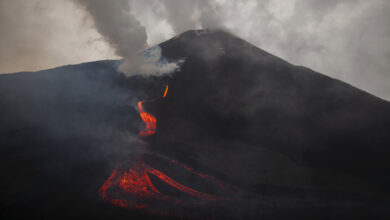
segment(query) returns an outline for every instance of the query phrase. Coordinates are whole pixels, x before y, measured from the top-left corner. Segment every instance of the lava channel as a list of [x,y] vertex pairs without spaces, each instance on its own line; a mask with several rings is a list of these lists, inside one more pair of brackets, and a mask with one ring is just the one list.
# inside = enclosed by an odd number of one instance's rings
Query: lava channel
[[[109,177],[100,188],[100,194],[103,199],[107,200],[114,205],[120,206],[125,208],[144,209],[148,208],[148,201],[162,200],[169,201],[167,200],[174,201],[178,203],[184,202],[160,192],[152,183],[149,175],[153,175],[165,183],[184,193],[189,195],[196,199],[205,200],[217,200],[217,196],[202,192],[196,190],[181,184],[164,173],[159,170],[148,165],[142,160],[142,155],[140,155],[137,160],[136,164],[127,169],[115,168]],[[143,101],[138,101],[138,110],[141,118],[146,125],[144,129],[138,133],[140,137],[146,137],[156,133],[156,118],[151,114],[145,111],[142,105]],[[224,188],[222,184],[218,183],[215,178],[210,177],[174,160],[169,160],[173,164],[184,167],[189,172],[202,178],[208,179],[211,183],[218,184],[218,188]],[[162,97],[165,98],[168,91],[168,84],[163,93]]]

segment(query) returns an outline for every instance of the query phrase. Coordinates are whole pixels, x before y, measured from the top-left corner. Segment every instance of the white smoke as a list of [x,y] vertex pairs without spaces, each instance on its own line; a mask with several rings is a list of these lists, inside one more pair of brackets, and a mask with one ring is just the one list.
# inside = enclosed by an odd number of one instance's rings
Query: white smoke
[[209,28],[222,28],[221,13],[219,4],[215,1],[205,0],[161,0],[159,1],[163,8],[165,12],[165,16],[167,20],[171,25],[175,33],[178,34],[190,29]]
[[[150,76],[160,76],[166,74],[172,73],[180,70],[180,66],[184,63],[185,59],[180,59],[174,62],[170,62],[162,57],[161,47],[157,45],[146,50],[140,54],[133,60],[125,60],[120,67],[120,70],[123,72],[128,69],[131,70],[131,74],[137,75]],[[133,61],[137,63],[136,65],[132,65]]]
[[155,75],[160,75],[169,73],[178,70],[180,64],[184,61],[180,60],[172,63],[166,61],[161,62],[161,48],[155,48],[149,51],[151,56],[145,56],[139,53],[148,47],[146,30],[131,12],[130,3],[128,0],[117,0],[113,1],[101,0],[77,0],[77,2],[87,10],[93,20],[97,30],[110,45],[114,48],[117,55],[122,57],[123,61],[119,67],[119,70],[128,76],[139,74],[146,76]]

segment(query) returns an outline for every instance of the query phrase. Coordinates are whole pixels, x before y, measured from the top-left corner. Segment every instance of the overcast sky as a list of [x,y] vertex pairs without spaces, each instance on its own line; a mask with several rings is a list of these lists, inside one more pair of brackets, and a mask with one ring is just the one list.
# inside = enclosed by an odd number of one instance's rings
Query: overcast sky
[[[145,42],[150,46],[170,38],[186,30],[208,27],[217,27],[224,28],[263,49],[296,65],[303,65],[332,77],[340,79],[382,98],[390,100],[390,0],[384,0],[235,0],[130,0],[130,18],[146,32]],[[118,44],[109,40],[104,28],[96,28],[96,23],[102,21],[95,9],[91,12],[91,7],[84,7],[90,0],[0,0],[0,74],[27,70],[32,71],[63,65],[103,59],[117,59],[125,56],[117,49]],[[108,7],[106,3],[103,10],[99,10],[105,13],[116,13],[117,7]],[[128,0],[117,0],[123,2]]]

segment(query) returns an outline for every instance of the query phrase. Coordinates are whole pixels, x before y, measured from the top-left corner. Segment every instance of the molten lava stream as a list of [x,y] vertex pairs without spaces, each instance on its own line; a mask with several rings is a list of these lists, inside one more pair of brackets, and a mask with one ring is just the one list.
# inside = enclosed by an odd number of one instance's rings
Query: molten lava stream
[[144,137],[152,135],[156,133],[156,121],[157,121],[155,117],[149,113],[148,113],[143,110],[142,101],[139,101],[138,103],[138,107],[141,119],[143,120],[146,125],[146,128],[139,133],[140,136]]
[[168,85],[166,85],[165,89],[162,95],[162,98],[166,98],[169,86],[168,88]]
[[[178,202],[182,202],[161,193],[152,183],[149,176],[151,174],[155,176],[167,184],[193,197],[204,200],[217,200],[216,196],[198,191],[181,184],[162,172],[146,164],[139,156],[138,162],[126,171],[117,168],[113,170],[109,178],[105,182],[100,189],[100,194],[102,198],[111,202],[112,204],[123,207],[128,208],[144,209],[148,207],[146,203],[147,201],[156,200],[172,200]],[[156,133],[156,119],[153,115],[143,110],[142,101],[138,101],[138,107],[139,113],[146,126],[138,135],[142,137],[146,137]],[[212,178],[193,169],[177,162],[171,159],[172,163],[183,167],[188,171],[200,177],[205,178],[214,183],[219,185],[220,189],[224,186]],[[162,96],[164,98],[166,97],[168,90],[168,84]],[[141,202],[146,204],[139,203]]]

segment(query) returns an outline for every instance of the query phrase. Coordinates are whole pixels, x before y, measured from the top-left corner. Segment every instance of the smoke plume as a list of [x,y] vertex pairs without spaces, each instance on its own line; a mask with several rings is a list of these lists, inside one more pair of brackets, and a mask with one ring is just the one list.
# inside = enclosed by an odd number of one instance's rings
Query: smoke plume
[[91,16],[97,30],[110,45],[114,48],[117,55],[122,57],[123,61],[119,67],[119,70],[129,76],[139,74],[148,76],[149,75],[160,75],[173,72],[179,68],[179,64],[183,61],[179,61],[175,63],[161,62],[161,50],[156,47],[152,56],[145,56],[145,54],[139,54],[148,47],[146,30],[131,12],[130,4],[128,0],[109,1],[103,0],[78,0],[77,2],[84,6]]
[[178,34],[190,29],[207,28],[220,28],[223,26],[221,20],[220,12],[219,10],[220,8],[216,1],[190,0],[161,0],[160,3],[165,10],[167,20],[171,25],[175,33]]

